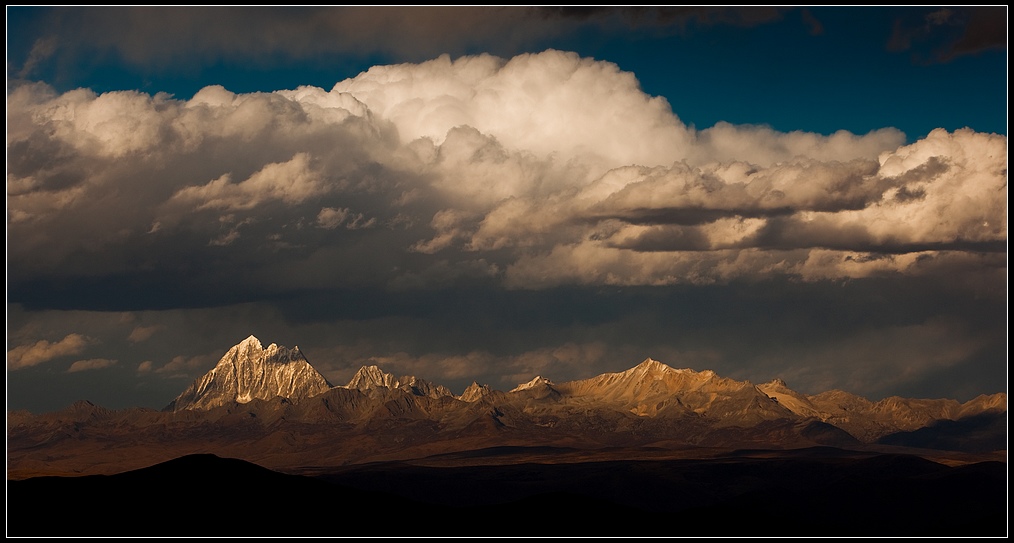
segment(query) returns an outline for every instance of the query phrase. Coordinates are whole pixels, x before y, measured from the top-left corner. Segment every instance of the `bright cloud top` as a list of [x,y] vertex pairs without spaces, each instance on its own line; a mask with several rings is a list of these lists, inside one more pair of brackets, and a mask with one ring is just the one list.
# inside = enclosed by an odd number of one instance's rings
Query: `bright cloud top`
[[[376,286],[444,284],[462,277],[489,277],[512,289],[574,284],[651,285],[786,276],[815,280],[1006,267],[1006,136],[941,129],[908,146],[900,132],[889,127],[863,135],[780,133],[765,127],[720,124],[700,131],[683,124],[665,99],[644,94],[635,76],[612,64],[553,50],[507,59],[485,55],[376,67],[327,91],[313,87],[270,93],[235,94],[221,87],[207,87],[188,100],[126,91],[98,94],[82,89],[59,95],[43,84],[16,86],[8,97],[8,202],[11,277],[97,277],[202,268],[211,277],[231,276],[227,289],[248,289],[247,296],[267,285],[352,287],[350,276]],[[14,365],[26,366],[39,359],[20,353]]]

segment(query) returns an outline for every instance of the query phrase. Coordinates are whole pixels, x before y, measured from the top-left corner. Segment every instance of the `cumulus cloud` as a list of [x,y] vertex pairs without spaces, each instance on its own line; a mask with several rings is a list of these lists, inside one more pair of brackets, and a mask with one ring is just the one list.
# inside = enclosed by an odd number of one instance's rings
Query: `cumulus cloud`
[[372,68],[327,90],[311,87],[267,93],[237,94],[215,85],[186,101],[128,91],[98,94],[82,89],[59,94],[42,84],[16,85],[9,93],[9,259],[13,280],[65,277],[137,278],[148,292],[169,277],[191,281],[182,290],[241,300],[293,286],[426,288],[481,278],[517,289],[567,285],[648,285],[721,282],[782,276],[818,280],[888,274],[933,273],[935,261],[951,269],[984,258],[993,266],[1006,244],[1006,136],[940,129],[907,146],[900,131],[888,128],[860,135],[840,131],[829,136],[723,123],[701,131],[684,125],[665,99],[644,94],[635,76],[614,64],[551,50],[506,59],[486,54]]
[[612,165],[635,163],[664,164],[682,156],[688,143],[689,132],[673,113],[664,98],[644,95],[632,73],[622,71],[613,63],[596,61],[567,52],[550,50],[537,55],[523,54],[507,60],[489,55],[463,57],[452,61],[448,55],[416,65],[377,66],[356,77],[336,84],[334,91],[350,93],[380,115],[394,122],[405,141],[425,137],[441,143],[453,127],[466,125],[495,138],[508,148],[529,150],[543,156],[558,154],[563,161],[589,154],[606,159]]
[[336,208],[326,207],[321,209],[317,216],[316,221],[318,227],[328,230],[333,230],[343,225],[348,229],[355,230],[365,228],[370,228],[376,225],[376,218],[374,217],[368,219],[361,213],[352,213],[349,208]]
[[[507,268],[507,281],[515,285],[565,284],[574,281],[590,284],[652,284],[723,281],[732,278],[787,274],[826,279],[827,274],[812,274],[813,257],[832,263],[837,277],[862,277],[870,270],[905,272],[922,258],[952,258],[939,252],[1003,253],[1006,245],[1006,137],[963,130],[952,133],[937,129],[924,140],[881,154],[877,161],[858,159],[846,162],[799,159],[765,168],[746,163],[715,163],[697,168],[681,163],[669,168],[625,168],[614,170],[568,200],[509,201],[487,215],[477,235],[487,247],[534,239],[551,224],[558,233],[569,224],[584,223],[586,228],[573,230],[574,237],[543,252],[525,254]],[[898,254],[899,258],[873,259],[867,254]]]
[[7,352],[7,370],[16,370],[41,364],[60,357],[80,354],[86,347],[95,341],[90,338],[80,334],[73,333],[56,342],[52,342],[45,340],[40,340],[33,344],[25,345],[20,345]]
[[744,125],[735,125],[725,122],[719,122],[714,126],[695,133],[695,147],[688,153],[687,160],[695,164],[736,161],[768,166],[802,157],[820,161],[847,161],[865,158],[875,158],[882,152],[892,150],[905,142],[905,134],[894,128],[882,128],[863,135],[857,135],[847,131],[838,131],[828,136],[798,131],[783,133],[766,126]]
[[230,174],[226,174],[202,186],[183,188],[171,197],[170,202],[191,205],[197,210],[214,209],[229,211],[248,210],[266,201],[278,200],[288,204],[296,204],[326,192],[327,188],[319,174],[311,170],[309,154],[298,153],[287,162],[267,164],[244,181],[233,183]]
[[74,373],[82,371],[86,371],[100,369],[112,366],[116,364],[118,360],[113,360],[101,358],[80,360],[74,362],[67,371],[69,373]]

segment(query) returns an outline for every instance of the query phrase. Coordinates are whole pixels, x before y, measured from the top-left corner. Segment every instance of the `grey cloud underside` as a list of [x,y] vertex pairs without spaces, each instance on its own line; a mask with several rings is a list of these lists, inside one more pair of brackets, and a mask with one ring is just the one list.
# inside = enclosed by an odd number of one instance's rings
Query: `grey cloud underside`
[[659,225],[692,226],[710,223],[722,218],[732,217],[753,218],[764,218],[784,216],[793,214],[796,210],[787,206],[782,207],[762,209],[728,208],[721,209],[697,207],[669,208],[647,208],[633,209],[605,214],[586,216],[585,221],[592,223],[614,219],[630,224],[655,226]]
[[[754,236],[731,244],[716,246],[711,243],[706,235],[696,228],[678,225],[656,225],[634,238],[609,244],[613,247],[643,252],[708,251],[718,249],[739,249],[754,248],[766,250],[788,251],[813,248],[850,252],[870,253],[867,255],[844,255],[844,259],[874,259],[881,255],[936,252],[981,253],[1007,253],[1007,240],[978,241],[957,239],[952,241],[922,242],[908,242],[900,240],[876,240],[861,228],[842,229],[833,225],[814,225],[789,218],[770,219]],[[990,265],[1003,265],[1005,258],[986,257]],[[724,213],[720,216],[741,217],[745,215]]]

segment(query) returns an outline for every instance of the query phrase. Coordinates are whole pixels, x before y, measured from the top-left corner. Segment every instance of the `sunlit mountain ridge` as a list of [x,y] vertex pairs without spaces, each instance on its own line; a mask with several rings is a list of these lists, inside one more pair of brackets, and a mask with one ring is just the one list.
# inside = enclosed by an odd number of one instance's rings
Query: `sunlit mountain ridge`
[[25,412],[8,412],[8,477],[53,473],[111,473],[147,461],[166,460],[187,454],[211,453],[244,459],[277,469],[300,470],[310,466],[337,466],[384,460],[408,459],[495,447],[563,447],[589,451],[620,447],[640,450],[791,449],[826,446],[864,451],[888,443],[895,447],[916,446],[957,453],[1006,455],[1006,393],[986,394],[963,403],[949,399],[915,399],[891,397],[875,402],[837,389],[810,396],[794,391],[779,379],[757,385],[720,376],[711,370],[678,369],[649,358],[627,370],[561,383],[539,375],[507,392],[474,382],[457,396],[446,387],[414,376],[397,377],[374,365],[362,367],[346,385],[331,385],[298,350],[271,344],[266,348],[253,335],[228,350],[212,371],[197,379],[161,411],[142,408],[111,410],[82,400],[63,410],[37,415]]
[[[862,441],[873,441],[892,432],[917,430],[939,420],[954,420],[991,411],[1006,411],[1006,393],[984,395],[963,403],[949,399],[915,399],[891,397],[875,402],[844,391],[833,390],[810,396],[792,390],[780,378],[759,385],[718,376],[713,370],[676,369],[650,358],[627,370],[558,384],[540,375],[504,393],[474,382],[462,395],[455,395],[446,387],[412,375],[397,377],[375,365],[362,366],[347,384],[334,386],[315,370],[297,348],[291,350],[272,344],[265,348],[253,334],[228,351],[215,368],[197,380],[165,409],[172,411],[207,409],[232,404],[246,404],[255,398],[269,401],[279,398],[293,404],[318,397],[337,387],[369,394],[372,389],[400,390],[413,398],[452,399],[467,403],[479,401],[499,402],[520,408],[522,413],[547,415],[579,405],[628,413],[641,417],[698,417],[715,426],[752,426],[764,421],[814,419],[837,426]],[[445,401],[445,408],[467,410],[467,406]]]

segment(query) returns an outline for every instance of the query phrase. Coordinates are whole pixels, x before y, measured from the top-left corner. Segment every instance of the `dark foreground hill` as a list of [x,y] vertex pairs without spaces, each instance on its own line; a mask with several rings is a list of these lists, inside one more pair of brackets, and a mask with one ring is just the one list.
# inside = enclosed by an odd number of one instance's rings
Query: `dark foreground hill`
[[[40,536],[324,536],[328,537],[411,536],[661,536],[1006,536],[1006,464],[987,462],[951,467],[914,456],[865,453],[822,447],[776,453],[743,451],[709,459],[627,461],[595,458],[557,463],[516,462],[521,449],[478,451],[469,454],[487,457],[472,466],[462,459],[413,463],[385,462],[330,469],[313,477],[278,473],[241,460],[194,454],[121,474],[74,477],[39,477],[7,482],[7,536]],[[555,453],[552,449],[531,450],[533,460]],[[509,465],[489,460],[499,454],[512,456]]]

